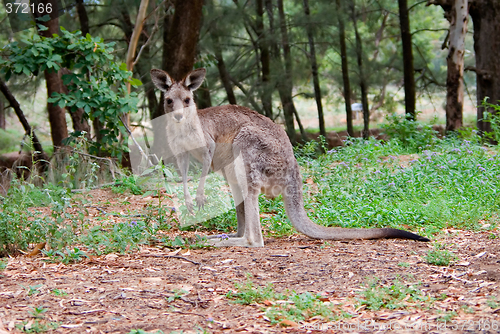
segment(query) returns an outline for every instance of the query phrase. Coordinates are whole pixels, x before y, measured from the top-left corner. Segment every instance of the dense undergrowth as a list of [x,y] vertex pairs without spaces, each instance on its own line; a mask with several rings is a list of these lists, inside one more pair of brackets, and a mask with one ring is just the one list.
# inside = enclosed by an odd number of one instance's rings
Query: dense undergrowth
[[[393,137],[385,143],[377,140],[348,139],[343,146],[318,154],[320,144],[312,142],[296,150],[296,156],[301,167],[304,184],[305,207],[311,219],[322,225],[348,227],[391,227],[409,229],[431,237],[447,227],[469,229],[493,229],[497,226],[500,207],[500,160],[496,146],[486,145],[473,131],[464,131],[458,136],[438,138],[431,128],[412,123],[404,119],[392,120],[386,131]],[[29,182],[14,181],[7,196],[0,198],[0,254],[5,255],[19,250],[25,251],[35,244],[46,242],[50,245],[49,257],[66,262],[75,261],[86,255],[78,247],[84,247],[87,252],[96,254],[132,251],[142,244],[161,244],[174,247],[189,245],[180,237],[172,239],[162,233],[176,226],[178,214],[186,211],[164,206],[149,206],[138,212],[129,212],[123,215],[126,223],[115,223],[107,216],[101,217],[98,226],[89,224],[87,216],[88,207],[92,206],[92,197],[76,196],[69,190],[76,187],[72,175],[82,160],[74,155],[66,165],[63,175],[56,185],[47,183],[41,188]],[[260,201],[263,224],[268,235],[282,236],[295,232],[286,217],[281,199],[267,199],[262,196]],[[212,229],[227,232],[235,228],[236,220],[234,209],[189,228]],[[136,194],[150,194],[155,191],[161,199],[159,188],[147,189],[135,176],[122,176],[113,188],[115,192],[130,192]],[[98,183],[97,177],[92,177],[103,167],[93,164],[82,176],[84,186],[90,187]],[[203,239],[198,239],[195,247],[203,247]]]

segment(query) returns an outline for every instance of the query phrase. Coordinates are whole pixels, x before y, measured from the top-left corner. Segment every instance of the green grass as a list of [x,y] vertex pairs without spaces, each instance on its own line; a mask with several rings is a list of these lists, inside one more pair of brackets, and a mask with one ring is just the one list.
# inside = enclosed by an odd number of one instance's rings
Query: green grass
[[229,291],[226,295],[227,298],[232,299],[236,303],[247,305],[257,303],[261,303],[268,300],[284,299],[284,296],[275,292],[271,283],[264,287],[254,286],[254,283],[250,279],[249,273],[247,276],[247,281],[243,284],[235,283],[235,286],[238,292]]
[[404,224],[418,230],[424,228],[429,235],[445,227],[469,228],[480,228],[479,221],[485,219],[496,226],[500,202],[498,195],[500,188],[500,157],[495,153],[488,153],[485,148],[467,141],[449,140],[441,140],[430,150],[425,150],[410,158],[406,149],[396,141],[391,141],[385,145],[375,140],[365,141],[354,141],[348,146],[330,151],[318,159],[300,158],[303,168],[303,179],[312,178],[319,188],[319,193],[306,199],[306,209],[314,210],[314,220],[328,226],[357,227],[380,227],[385,226],[399,228]]
[[[468,140],[452,137],[441,139],[430,136],[429,127],[424,130],[400,120],[397,126],[404,132],[413,134],[410,139],[402,140],[398,134],[388,141],[353,139],[346,141],[345,146],[333,149],[321,155],[317,143],[308,143],[295,151],[301,170],[304,187],[304,200],[307,213],[314,222],[327,226],[370,228],[375,227],[389,227],[413,230],[432,239],[445,228],[491,231],[491,239],[498,236],[493,232],[498,226],[500,213],[500,159],[496,147],[480,146],[481,140],[472,131],[462,135]],[[129,219],[125,222],[116,223],[105,216],[98,227],[89,226],[83,202],[90,199],[75,199],[68,188],[84,185],[90,187],[99,182],[95,176],[102,171],[98,168],[81,166],[79,156],[71,156],[65,168],[66,175],[71,175],[76,167],[85,169],[86,181],[70,180],[70,176],[61,179],[57,185],[47,184],[42,188],[28,182],[14,181],[7,197],[0,197],[0,255],[27,249],[28,245],[47,241],[54,252],[53,258],[62,261],[74,262],[85,256],[74,248],[83,244],[85,253],[127,252],[135,250],[142,244],[162,244],[172,247],[190,247],[184,239],[169,239],[161,234],[188,216],[184,207],[172,208],[162,205],[152,205],[137,212],[127,212]],[[231,204],[219,198],[224,191],[222,181],[216,178],[206,191],[207,197],[219,199],[212,204],[214,211],[198,211],[188,218],[203,223],[183,225],[188,229],[202,228],[227,233],[237,228],[235,210],[226,210]],[[287,217],[280,197],[271,200],[261,196],[259,200],[262,217],[261,222],[267,235],[279,237],[295,233]],[[156,192],[162,202],[163,180],[153,189],[133,176],[125,176],[115,190],[119,192],[145,192],[144,196]],[[30,207],[48,206],[51,212],[45,215]],[[175,184],[172,190],[182,199],[181,184]],[[203,247],[204,241],[200,239],[195,247]],[[429,253],[431,257],[438,258],[445,255]],[[223,212],[211,218],[213,212]]]
[[361,305],[366,305],[367,309],[374,310],[379,310],[383,308],[388,309],[396,309],[405,308],[409,306],[415,306],[420,307],[424,304],[433,301],[430,297],[424,295],[420,290],[418,284],[414,285],[407,285],[401,282],[397,279],[391,284],[382,284],[378,278],[373,278],[366,283],[365,288],[360,294],[361,298],[356,298]]
[[323,298],[319,295],[308,292],[300,293],[288,290],[284,293],[277,293],[274,289],[273,285],[269,283],[266,287],[255,286],[248,274],[247,279],[244,284],[235,283],[236,292],[231,291],[226,294],[226,297],[234,302],[245,305],[256,304],[261,304],[266,311],[266,315],[270,320],[272,324],[277,324],[285,319],[296,322],[303,321],[315,317],[320,317],[325,320],[330,320],[337,319],[336,311],[326,298]]
[[457,259],[457,256],[451,252],[445,249],[435,249],[427,252],[427,254],[425,258],[427,263],[431,264],[432,265],[443,266],[447,266]]

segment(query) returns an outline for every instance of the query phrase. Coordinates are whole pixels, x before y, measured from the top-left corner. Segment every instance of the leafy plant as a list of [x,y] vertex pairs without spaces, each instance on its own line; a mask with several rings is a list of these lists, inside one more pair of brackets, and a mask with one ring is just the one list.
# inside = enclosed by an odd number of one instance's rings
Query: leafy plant
[[448,311],[450,312],[446,312],[437,318],[437,321],[444,322],[449,322],[458,315],[456,311]]
[[63,251],[53,250],[47,250],[49,251],[42,250],[43,254],[49,257],[52,262],[61,262],[65,264],[71,263],[75,263],[81,261],[83,257],[88,257],[86,253],[82,251],[77,247],[72,248],[74,249],[67,248]]
[[367,308],[371,310],[378,310],[382,308],[392,309],[403,308],[407,307],[410,303],[430,301],[430,299],[423,294],[418,288],[412,285],[408,286],[402,283],[398,280],[395,280],[393,284],[386,286],[380,284],[380,280],[378,278],[374,278],[365,283],[365,289],[360,294],[363,298],[356,298],[361,305],[366,305]]
[[[119,141],[120,135],[127,137],[127,133],[121,123],[120,118],[127,113],[136,112],[137,97],[135,93],[128,94],[126,87],[127,82],[135,86],[142,84],[139,80],[132,78],[132,73],[128,72],[125,64],[118,64],[113,61],[113,47],[115,43],[105,43],[101,37],[93,37],[88,34],[83,38],[80,31],[70,32],[61,27],[61,34],[50,37],[41,37],[37,34],[33,34],[30,38],[24,38],[21,43],[13,42],[5,46],[2,50],[8,57],[0,59],[0,69],[8,81],[12,74],[37,75],[46,71],[57,71],[64,67],[71,71],[62,75],[63,84],[69,89],[67,93],[53,93],[47,101],[68,108],[70,112],[75,112],[78,108],[84,111],[84,117],[92,121],[96,119],[103,123],[103,128],[100,132],[101,140],[91,143],[90,152],[95,155],[104,152],[121,159],[122,152],[129,150],[124,143]],[[81,133],[74,133],[78,137]]]
[[412,151],[418,152],[433,147],[437,141],[436,132],[431,126],[411,119],[411,115],[406,114],[404,115],[397,115],[395,113],[387,116],[387,123],[382,126],[389,138],[394,139],[401,143],[402,146]]
[[185,295],[189,293],[190,292],[180,289],[182,290],[177,290],[177,289],[173,291],[173,295],[168,297],[167,298],[167,302],[172,302],[178,299],[180,299]]
[[493,112],[483,111],[483,122],[490,123],[491,132],[485,134],[488,138],[498,143],[500,142],[500,115],[499,113],[500,109],[500,105],[494,104],[487,102],[489,98],[485,98],[482,102],[483,108],[493,110]]
[[164,332],[160,330],[157,331],[153,333],[154,332],[147,332],[142,329],[133,329],[127,334],[163,334]]
[[427,252],[427,254],[425,258],[427,263],[434,265],[443,266],[447,266],[453,261],[457,259],[456,255],[449,251],[445,249],[435,249]]
[[28,313],[31,317],[36,318],[43,319],[44,317],[44,312],[45,314],[48,310],[48,308],[45,308],[42,306],[38,307],[29,307],[33,310],[32,311],[28,311]]
[[280,322],[284,319],[287,319],[296,322],[307,320],[313,317],[320,317],[326,320],[331,320],[335,318],[333,307],[329,302],[320,296],[307,292],[299,294],[293,292],[291,296],[288,296],[286,303],[275,304],[266,311],[266,315],[270,318],[271,323],[275,324]]
[[500,300],[495,296],[490,296],[490,297],[487,302],[487,304],[490,308],[495,309],[500,308]]
[[7,266],[8,262],[8,260],[6,259],[0,259],[0,271],[5,270]]
[[27,287],[23,285],[21,285],[27,292],[28,296],[41,293],[42,292],[38,289],[43,286],[43,284],[39,284],[34,286],[29,286]]
[[116,193],[124,194],[125,192],[129,192],[135,195],[141,195],[144,193],[142,189],[138,186],[136,181],[136,177],[132,176],[127,176],[116,182],[115,183],[112,187],[113,192]]
[[16,325],[16,327],[20,330],[25,333],[42,333],[57,329],[61,324],[58,322],[44,322],[46,321],[35,319],[37,320],[31,321],[24,321],[20,324]]
[[283,298],[283,296],[274,292],[272,284],[270,284],[265,287],[255,287],[253,283],[250,279],[250,274],[247,274],[247,278],[244,284],[235,283],[235,285],[237,292],[230,291],[226,294],[226,298],[233,299],[235,303],[237,303],[245,305],[249,305],[255,303],[260,303],[266,300],[270,300],[279,299]]
[[55,295],[56,296],[66,296],[69,294],[65,291],[60,289],[54,289],[50,291],[52,292],[51,293]]

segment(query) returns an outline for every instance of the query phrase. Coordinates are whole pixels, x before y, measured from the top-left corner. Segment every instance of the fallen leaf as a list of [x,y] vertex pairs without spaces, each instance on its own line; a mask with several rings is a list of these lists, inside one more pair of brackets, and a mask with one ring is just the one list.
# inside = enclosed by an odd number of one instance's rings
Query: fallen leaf
[[29,257],[33,257],[37,255],[41,252],[41,250],[45,248],[46,242],[41,242],[43,243],[38,243],[35,247],[32,252],[28,254]]

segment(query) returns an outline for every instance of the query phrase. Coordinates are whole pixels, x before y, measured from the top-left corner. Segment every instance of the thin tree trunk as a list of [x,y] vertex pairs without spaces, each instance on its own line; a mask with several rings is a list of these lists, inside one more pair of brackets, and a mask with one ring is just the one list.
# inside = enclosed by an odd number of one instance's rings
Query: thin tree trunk
[[351,10],[353,24],[355,32],[356,46],[356,51],[358,67],[360,84],[361,96],[361,100],[363,108],[363,122],[364,120],[363,138],[368,139],[369,135],[369,108],[367,94],[367,86],[363,68],[363,54],[361,37],[360,36],[357,25],[357,21],[355,9],[355,2],[354,0],[351,2],[352,8],[352,12]]
[[[79,108],[73,112],[69,111],[72,119],[73,126],[74,132],[81,132],[85,131],[87,139],[91,139],[91,131],[90,126],[87,120],[84,116],[85,112],[83,108]],[[76,6],[81,28],[82,36],[85,36],[90,33],[87,12],[83,2],[83,0],[76,0]],[[62,75],[71,73],[69,69],[63,68],[61,73]],[[63,86],[66,93],[68,92],[67,86]]]
[[208,108],[212,106],[210,91],[206,81],[202,84],[202,85],[195,93],[197,108],[202,109]]
[[[144,23],[146,17],[149,0],[141,0],[136,20],[132,34],[130,38],[126,59],[127,70],[132,72],[133,71],[135,56],[136,51],[140,36],[142,32]],[[128,94],[131,90],[131,86],[130,81],[126,83]]]
[[464,68],[465,39],[467,31],[468,15],[468,0],[455,0],[454,5],[450,11],[450,15],[447,17],[450,21],[449,36],[449,53],[447,57],[447,81],[446,126],[446,131],[455,131],[462,127],[463,123],[464,84],[464,80],[463,76]]
[[84,5],[83,0],[76,0],[76,6],[81,28],[82,35],[85,36],[90,33],[88,16]]
[[[49,122],[51,127],[51,136],[55,151],[62,146],[63,139],[68,138],[68,132],[65,114],[65,110],[56,104],[48,103]],[[57,7],[57,2],[49,0],[41,0],[41,2],[45,7],[50,2],[52,6],[51,20],[40,23],[49,29],[43,31],[39,31],[39,35],[45,37],[52,37],[53,34],[59,34],[59,21],[57,16],[59,11]],[[56,71],[46,69],[44,72],[47,88],[48,97],[51,97],[54,92],[59,93],[63,93],[63,85],[60,74]]]
[[351,92],[349,76],[348,65],[347,51],[346,46],[345,29],[342,7],[340,0],[336,0],[338,17],[339,29],[339,39],[341,52],[342,70],[343,83],[346,114],[347,132],[349,136],[354,137],[353,123],[351,103]]
[[398,0],[399,2],[400,26],[402,42],[403,54],[404,79],[405,101],[406,114],[410,119],[415,120],[415,87],[414,72],[412,46],[412,37],[410,29],[409,13],[408,10],[407,0]]
[[[154,87],[149,72],[151,68],[150,47],[147,45],[143,48],[141,56],[134,68],[139,76],[148,102],[148,107],[151,119],[153,119],[155,114],[158,112],[158,101],[156,97]],[[127,42],[131,39],[133,32],[134,26],[131,21],[127,7],[122,6],[120,11],[121,15],[122,31],[123,29]],[[140,44],[144,45],[147,41],[145,34],[140,34]]]
[[316,57],[313,30],[311,25],[309,4],[309,0],[303,0],[304,11],[307,20],[306,27],[310,51],[309,59],[310,58],[314,86],[315,98],[317,106],[319,125],[321,135],[326,138],[326,133],[321,96],[321,92],[318,74],[318,67]]
[[264,30],[263,14],[264,14],[263,0],[256,0],[256,15],[257,13],[256,26],[257,42],[260,53],[261,73],[262,73],[261,82],[261,92],[263,108],[266,116],[271,119],[273,118],[272,103],[272,90],[270,86],[270,59],[269,44],[265,35]]
[[217,66],[219,71],[219,75],[222,83],[226,92],[229,104],[237,104],[233,88],[223,57],[219,42],[218,35],[216,37],[217,32],[212,32],[212,38],[214,49],[214,54],[217,61]]
[[285,68],[284,72],[285,74],[283,78],[281,78],[279,86],[282,86],[282,93],[285,95],[280,99],[282,100],[286,131],[292,144],[296,143],[296,137],[294,125],[294,116],[296,112],[292,96],[293,85],[292,62],[287,30],[283,4],[283,0],[277,0],[281,34],[283,52],[285,61]]
[[4,101],[1,97],[0,100],[0,129],[6,130],[6,112],[4,106]]
[[46,166],[47,162],[47,157],[40,142],[35,133],[28,122],[18,102],[12,94],[7,86],[4,81],[0,80],[0,90],[4,95],[12,108],[13,108],[21,123],[25,131],[25,133],[31,136],[35,153],[35,159],[40,162],[42,166]]
[[[74,131],[78,133],[86,132],[86,138],[89,139],[91,138],[91,130],[89,124],[87,120],[84,116],[85,112],[83,108],[78,108],[74,111],[68,110],[71,117]],[[63,68],[60,70],[61,78],[65,75],[73,73],[67,68]],[[68,95],[69,92],[67,86],[63,84],[63,92]]]
[[[476,58],[477,92],[478,109],[477,113],[478,125],[478,129],[483,133],[492,131],[491,127],[491,123],[482,121],[484,117],[483,112],[482,101],[487,97],[489,98],[488,102],[498,104],[500,100],[500,32],[500,22],[498,19],[500,16],[500,2],[497,0],[476,0],[470,2],[469,10],[474,26],[474,46]],[[488,112],[495,114],[495,110],[489,107]]]

